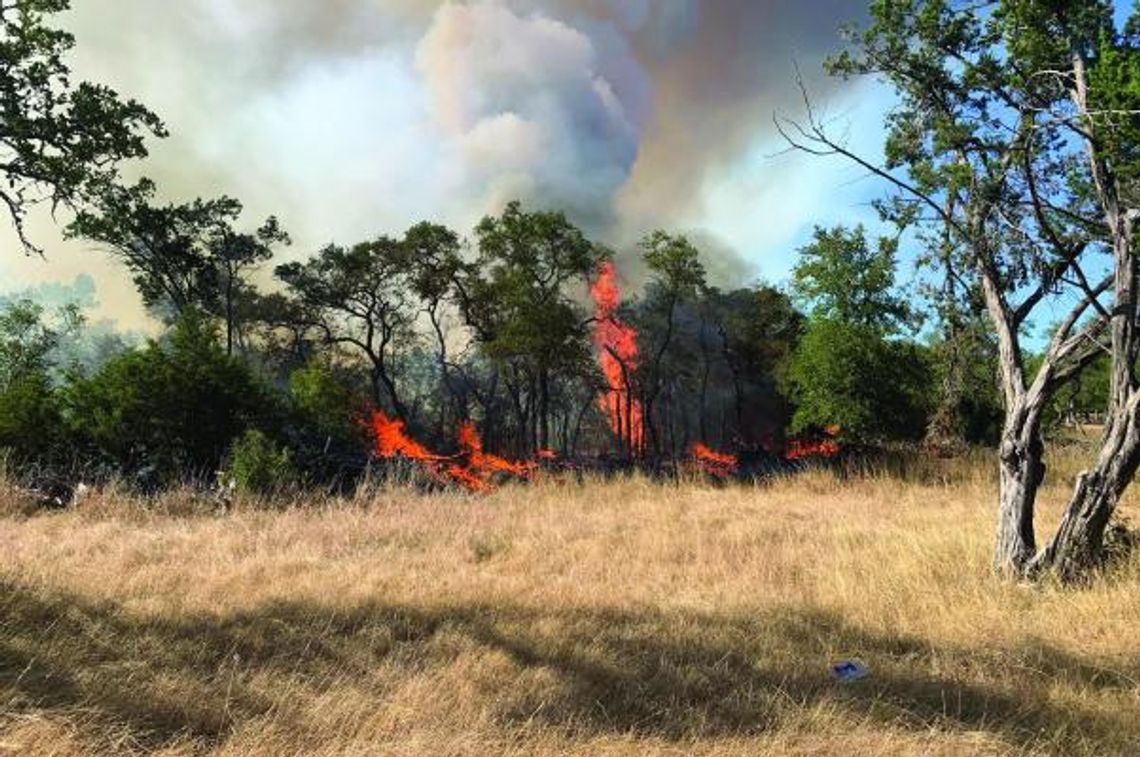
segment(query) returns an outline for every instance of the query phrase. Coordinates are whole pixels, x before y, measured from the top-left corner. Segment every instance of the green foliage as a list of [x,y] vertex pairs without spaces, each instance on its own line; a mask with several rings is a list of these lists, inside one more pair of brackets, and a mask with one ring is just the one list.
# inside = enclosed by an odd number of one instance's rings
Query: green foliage
[[604,250],[588,240],[561,212],[525,212],[517,201],[510,203],[501,216],[484,218],[476,230],[479,254],[476,262],[466,270],[461,284],[464,313],[468,321],[477,332],[489,356],[499,360],[519,359],[539,371],[581,362],[587,355],[585,317],[579,305],[570,297],[566,287],[575,282],[584,283],[607,254]]
[[787,294],[768,286],[722,292],[714,289],[707,292],[703,305],[708,318],[716,325],[716,341],[731,372],[734,403],[738,426],[736,437],[755,444],[782,435],[791,419],[791,408],[784,391],[782,375],[801,338],[806,321]]
[[550,416],[562,378],[579,382],[594,371],[588,336],[590,331],[586,313],[571,287],[576,284],[582,289],[609,252],[592,242],[560,212],[525,212],[519,202],[511,202],[499,217],[485,217],[475,230],[479,256],[465,267],[456,283],[460,311],[486,357],[504,374],[520,429],[527,429],[517,445],[519,454],[550,444]]
[[864,228],[861,224],[852,231],[840,226],[832,229],[816,228],[812,242],[799,251],[799,260],[793,270],[793,286],[799,298],[810,307],[813,317],[863,325],[887,333],[895,333],[913,320],[913,313],[902,296],[895,291],[897,239],[880,238],[875,250],[868,245]]
[[[43,308],[27,300],[19,300],[0,310],[0,450],[16,462],[44,462],[49,457],[61,453],[65,435],[60,413],[59,397],[50,377],[51,364],[50,355],[59,345],[62,332],[46,324]],[[65,308],[63,312],[65,328],[79,317],[73,309]]]
[[292,372],[289,378],[289,393],[294,409],[323,436],[344,443],[359,442],[361,434],[359,420],[366,400],[351,389],[345,380],[334,372],[327,362],[315,357],[303,367]]
[[295,483],[297,476],[291,453],[260,430],[250,429],[235,441],[229,453],[225,472],[232,481],[237,490],[246,493],[263,495],[278,492]]
[[434,314],[438,308],[452,292],[455,280],[462,269],[463,262],[460,253],[460,242],[457,234],[446,227],[424,222],[409,229],[402,241],[407,261],[411,268],[411,286],[429,314]]
[[352,349],[368,361],[374,403],[389,405],[400,417],[406,414],[395,379],[393,365],[397,348],[415,340],[413,325],[417,312],[411,277],[410,248],[390,237],[383,237],[347,248],[335,245],[327,246],[308,262],[282,265],[276,268],[276,275],[287,287],[296,304],[296,317],[301,325],[316,331],[327,345]]
[[[47,325],[43,308],[30,300],[20,300],[0,309],[0,391],[27,376],[46,373],[49,366],[49,356],[59,345],[61,332]],[[79,319],[75,309],[64,309],[65,322],[74,323]]]
[[62,420],[60,399],[46,371],[37,369],[23,373],[0,389],[0,451],[4,451],[4,456],[14,462],[46,463],[65,454],[66,430]]
[[166,345],[154,341],[144,349],[117,356],[90,378],[77,378],[68,389],[67,419],[78,437],[102,458],[128,471],[151,467],[161,478],[208,474],[216,469],[234,438],[250,427],[267,423],[276,417],[278,410],[271,395],[244,364],[226,355],[218,345],[216,332],[202,317],[190,314],[180,320]]
[[959,325],[951,340],[941,336],[929,346],[936,386],[942,386],[941,392],[935,392],[937,407],[933,410],[932,427],[942,438],[927,438],[931,442],[961,441],[973,445],[996,446],[1000,436],[1003,413],[1002,399],[996,379],[998,361],[996,340],[981,320],[975,320]]
[[657,286],[672,299],[693,299],[705,288],[706,274],[698,249],[684,236],[673,236],[659,230],[647,236],[640,244],[645,262]]
[[99,242],[126,264],[146,305],[175,318],[192,309],[224,317],[227,325],[227,347],[232,351],[237,299],[244,285],[244,272],[271,258],[274,245],[290,243],[288,235],[281,229],[276,218],[270,217],[253,233],[240,233],[233,228],[244,208],[238,200],[226,196],[211,200],[198,199],[186,204],[156,204],[156,184],[145,179],[130,187],[108,187],[100,196],[97,209],[81,211],[67,230],[69,236]]
[[911,343],[886,340],[874,327],[818,318],[811,322],[789,364],[786,380],[789,392],[797,407],[791,428],[794,433],[835,425],[840,426],[844,440],[865,444],[874,444],[894,440],[914,440],[921,437],[925,429],[931,386],[931,373],[927,357],[918,346]]
[[24,233],[27,207],[43,200],[52,206],[75,206],[96,195],[117,179],[117,162],[147,155],[144,141],[146,134],[166,135],[159,119],[137,102],[120,100],[117,94],[105,86],[84,82],[73,85],[66,59],[75,42],[71,34],[48,25],[48,18],[69,8],[69,0],[23,0],[0,3],[0,61],[3,65],[0,88],[0,175],[4,180],[0,195],[26,249],[39,251]]

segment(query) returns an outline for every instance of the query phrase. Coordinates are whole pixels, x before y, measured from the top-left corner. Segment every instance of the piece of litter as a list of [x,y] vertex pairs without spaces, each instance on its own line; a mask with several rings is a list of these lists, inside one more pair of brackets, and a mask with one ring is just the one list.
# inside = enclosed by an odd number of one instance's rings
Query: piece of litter
[[869,675],[870,671],[869,667],[858,660],[844,660],[831,666],[830,670],[832,677],[841,682],[846,683],[857,681]]

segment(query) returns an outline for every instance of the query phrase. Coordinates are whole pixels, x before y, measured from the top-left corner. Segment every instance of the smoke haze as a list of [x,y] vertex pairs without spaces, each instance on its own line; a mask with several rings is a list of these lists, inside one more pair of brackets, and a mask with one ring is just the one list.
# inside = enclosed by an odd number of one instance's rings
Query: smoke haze
[[[772,142],[772,112],[799,110],[793,63],[807,72],[816,96],[846,97],[818,74],[822,57],[838,48],[838,27],[859,20],[865,3],[854,0],[820,0],[811,3],[765,0],[283,0],[76,0],[64,23],[79,39],[73,63],[78,76],[102,82],[141,100],[163,117],[174,136],[153,146],[152,158],[129,173],[154,177],[171,200],[230,193],[245,202],[251,223],[276,213],[297,241],[289,255],[307,256],[320,244],[400,231],[420,219],[440,220],[466,231],[475,220],[512,199],[567,210],[576,222],[620,248],[653,227],[693,232],[718,259],[712,267],[731,279],[769,268],[757,250],[735,249],[733,235],[712,221],[724,208],[710,206],[710,191],[745,161],[756,163],[755,146]],[[85,245],[56,245],[54,225],[41,219],[34,229],[50,250],[48,263],[21,259],[0,261],[0,275],[21,285],[94,273],[105,308],[131,319],[139,314],[125,275]]]

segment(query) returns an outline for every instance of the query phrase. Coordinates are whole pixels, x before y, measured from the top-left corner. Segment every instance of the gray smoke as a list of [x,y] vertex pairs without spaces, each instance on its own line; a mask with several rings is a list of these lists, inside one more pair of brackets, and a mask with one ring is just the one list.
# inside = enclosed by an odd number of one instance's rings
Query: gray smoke
[[[147,0],[76,0],[66,23],[79,39],[74,64],[78,75],[108,84],[147,103],[165,118],[174,135],[131,173],[155,176],[172,200],[229,193],[243,199],[253,218],[276,212],[297,239],[293,254],[304,255],[323,242],[399,230],[424,216],[463,226],[513,198],[565,209],[590,230],[621,246],[653,227],[672,229],[701,214],[701,188],[771,129],[772,111],[799,109],[793,63],[817,73],[823,56],[838,48],[838,26],[860,19],[866,0],[456,0],[187,0],[165,4]],[[98,257],[86,250],[66,259],[60,277],[95,268]],[[42,277],[34,263],[16,263],[15,276]],[[101,290],[109,277],[123,291],[122,272],[99,272]],[[822,97],[832,84],[817,76],[812,85]]]

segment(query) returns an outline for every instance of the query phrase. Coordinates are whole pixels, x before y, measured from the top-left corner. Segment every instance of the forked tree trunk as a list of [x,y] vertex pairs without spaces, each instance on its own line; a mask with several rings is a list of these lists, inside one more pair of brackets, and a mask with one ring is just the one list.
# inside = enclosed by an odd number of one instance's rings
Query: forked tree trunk
[[1112,240],[1115,302],[1111,314],[1113,376],[1108,415],[1097,460],[1091,469],[1080,474],[1060,527],[1047,548],[1035,558],[1032,568],[1036,573],[1051,571],[1067,582],[1080,579],[1102,562],[1104,554],[1104,537],[1121,496],[1131,482],[1140,463],[1140,390],[1135,375],[1140,343],[1136,289],[1140,265],[1133,247],[1134,229],[1140,210],[1127,207],[1119,190],[1117,176],[1094,137],[1097,123],[1090,117],[1088,83],[1085,62],[1074,45],[1072,99],[1084,124],[1086,145],[1094,187]]
[[1004,576],[1019,577],[1025,575],[1036,552],[1034,517],[1037,492],[1044,477],[1043,446],[1038,428],[1009,423],[1008,419],[999,454],[999,514],[994,559],[995,570]]

